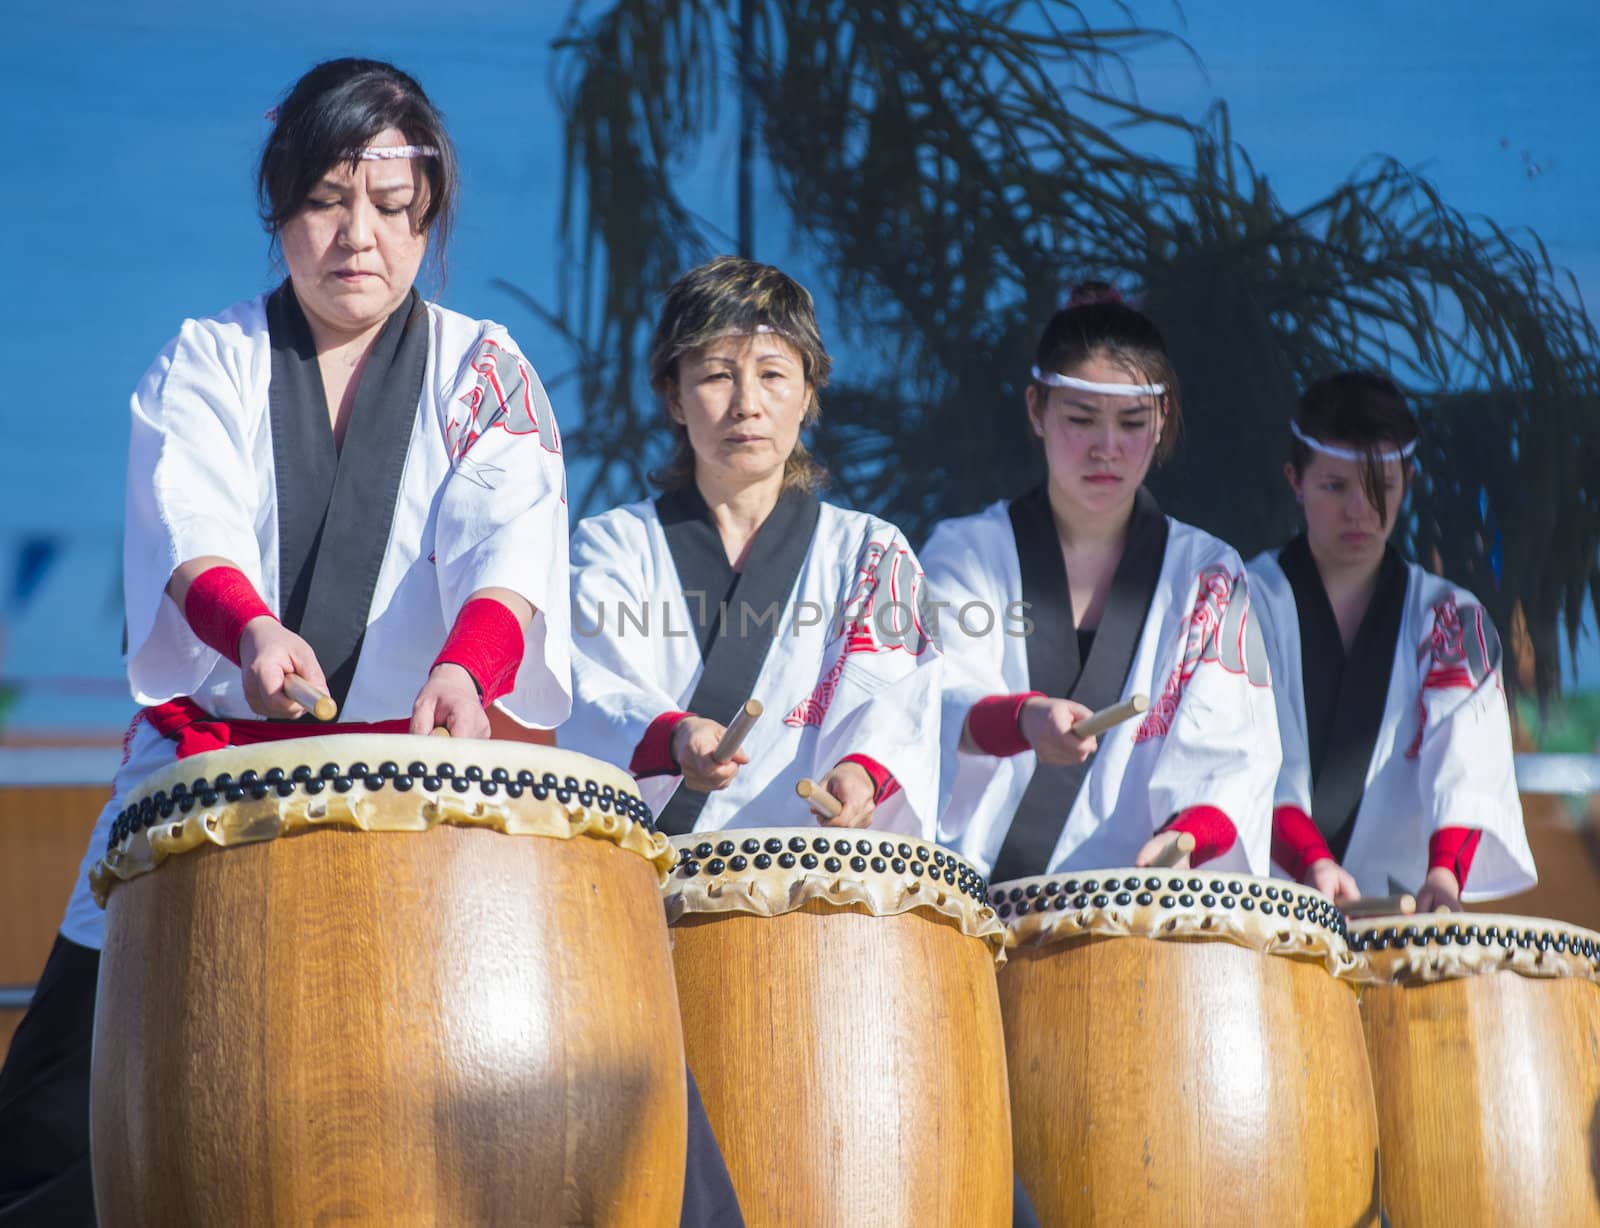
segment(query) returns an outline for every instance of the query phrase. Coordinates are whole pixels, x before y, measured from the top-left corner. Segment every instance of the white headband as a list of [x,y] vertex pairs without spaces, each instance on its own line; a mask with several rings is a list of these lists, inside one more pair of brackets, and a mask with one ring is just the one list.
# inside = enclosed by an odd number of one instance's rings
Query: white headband
[[[1337,459],[1355,462],[1361,462],[1367,459],[1367,454],[1326,444],[1305,434],[1291,418],[1289,425],[1292,435],[1302,443],[1313,450]],[[1398,450],[1385,451],[1378,454],[1380,461],[1384,462],[1405,460],[1410,458],[1416,449],[1416,441],[1414,440]]]
[[[440,154],[437,147],[429,146],[403,145],[392,147],[366,147],[356,154],[357,159],[367,161],[377,161],[423,157],[436,157]],[[274,106],[267,109],[263,114],[263,118],[276,124],[281,108]]]
[[1035,365],[1030,371],[1033,379],[1048,386],[1120,396],[1157,396],[1165,393],[1167,387],[1163,384],[1142,384],[1102,383],[1080,379],[1053,372],[1043,372]]
[[[732,331],[718,335],[722,337],[747,337],[761,335],[770,335],[782,338],[797,349],[801,348],[793,337],[784,330],[765,323],[758,323],[747,331]],[[688,347],[680,346],[672,351],[667,361],[669,365],[674,362],[686,352]]]
[[437,157],[440,151],[434,146],[403,145],[397,146],[365,147],[357,154],[360,161],[379,161],[401,159],[412,159],[420,157]]

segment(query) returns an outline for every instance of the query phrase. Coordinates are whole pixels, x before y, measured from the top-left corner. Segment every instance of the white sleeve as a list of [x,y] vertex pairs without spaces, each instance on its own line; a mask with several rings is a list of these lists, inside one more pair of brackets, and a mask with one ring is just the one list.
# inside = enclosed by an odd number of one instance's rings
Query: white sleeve
[[1408,754],[1417,759],[1421,810],[1428,835],[1448,826],[1480,829],[1483,834],[1468,875],[1469,899],[1493,898],[1530,888],[1537,882],[1517,791],[1509,717],[1501,680],[1501,644],[1488,613],[1478,604],[1458,604],[1453,594],[1436,604],[1418,655],[1423,673],[1420,697],[1421,725]]
[[576,702],[572,718],[558,736],[561,744],[590,755],[627,764],[652,721],[664,713],[678,710],[678,702],[652,672],[653,655],[643,632],[631,636],[619,628],[619,610],[644,610],[652,598],[640,561],[647,555],[641,543],[626,541],[620,529],[630,524],[615,517],[602,517],[581,522],[572,540],[571,575],[571,611],[576,633],[574,641],[574,671]]
[[1195,805],[1215,806],[1226,814],[1238,833],[1235,849],[1250,873],[1269,874],[1271,805],[1281,762],[1281,751],[1264,645],[1250,610],[1248,583],[1242,570],[1232,574],[1223,566],[1203,570],[1195,587],[1188,637],[1178,640],[1183,652],[1161,696],[1153,697],[1151,712],[1140,732],[1165,730],[1149,784],[1152,830],[1159,829],[1180,811]]
[[124,587],[129,683],[135,699],[142,704],[158,703],[194,691],[217,664],[219,655],[196,637],[165,590],[174,568],[197,557],[218,556],[236,565],[265,596],[253,496],[258,484],[254,434],[260,423],[252,422],[216,332],[191,319],[151,366],[132,396],[124,539]]
[[[1013,610],[1021,610],[1020,595],[1012,606],[1012,595],[999,591],[992,561],[985,558],[973,533],[959,523],[937,525],[923,553],[930,596],[930,620],[945,663],[941,701],[941,810],[950,801],[958,774],[984,770],[993,778],[1003,761],[985,754],[964,754],[959,748],[968,714],[975,703],[991,695],[1005,693],[1005,636],[1020,633],[1010,620]],[[965,815],[945,816],[944,838],[953,839],[964,827]],[[1030,773],[1033,754],[1026,752]]]
[[886,769],[900,785],[900,792],[880,805],[872,826],[934,838],[937,821],[941,656],[926,632],[923,577],[920,562],[898,531],[880,525],[881,532],[863,548],[852,569],[851,587],[840,607],[847,619],[837,684],[819,730],[812,770],[819,777],[851,753],[870,757]]
[[1280,740],[1281,764],[1274,790],[1273,805],[1290,805],[1309,815],[1311,808],[1309,750],[1304,732],[1305,720],[1298,662],[1299,632],[1297,614],[1291,597],[1275,602],[1271,594],[1287,589],[1287,583],[1252,565],[1246,572],[1252,585],[1249,612],[1265,650],[1272,681],[1273,706]]
[[570,611],[568,595],[568,532],[564,463],[553,409],[535,373],[504,331],[495,326],[481,338],[459,374],[456,388],[444,399],[447,410],[469,396],[479,398],[466,425],[448,434],[454,464],[439,499],[434,545],[443,621],[449,628],[472,593],[488,587],[503,587],[519,594],[536,610],[525,632],[524,654],[513,691],[498,702],[519,723],[551,729],[566,719],[572,704]]

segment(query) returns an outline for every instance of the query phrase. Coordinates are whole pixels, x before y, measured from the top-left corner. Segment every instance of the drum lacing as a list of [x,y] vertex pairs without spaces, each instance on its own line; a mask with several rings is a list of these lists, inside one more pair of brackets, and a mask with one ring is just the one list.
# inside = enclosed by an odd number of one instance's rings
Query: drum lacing
[[323,763],[318,770],[307,764],[264,771],[246,770],[236,779],[228,772],[180,783],[130,803],[114,820],[107,842],[108,853],[136,834],[178,814],[189,815],[197,806],[206,810],[222,803],[290,797],[299,792],[315,795],[329,788],[338,793],[349,793],[358,783],[373,793],[390,786],[402,794],[419,785],[425,792],[440,793],[447,786],[459,795],[474,790],[483,796],[519,798],[526,793],[541,802],[553,796],[564,806],[576,801],[584,807],[618,815],[654,833],[655,818],[643,798],[588,779],[522,770],[513,775],[508,769],[464,765],[458,773],[455,763],[412,761],[403,771],[396,761],[384,761],[375,767],[359,760],[344,768],[335,762]]
[[676,876],[687,879],[704,874],[742,873],[751,867],[764,871],[775,865],[784,870],[800,869],[842,874],[846,867],[856,874],[890,874],[945,882],[981,905],[987,903],[987,883],[981,874],[961,859],[942,850],[883,839],[876,842],[864,837],[795,836],[782,838],[706,841],[680,849]]

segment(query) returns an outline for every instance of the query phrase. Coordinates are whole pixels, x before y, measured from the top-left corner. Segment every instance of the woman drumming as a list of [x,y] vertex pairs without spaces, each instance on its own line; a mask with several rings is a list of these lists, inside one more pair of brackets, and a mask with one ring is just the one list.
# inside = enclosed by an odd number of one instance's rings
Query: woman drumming
[[[649,372],[676,438],[676,455],[657,479],[662,495],[582,521],[572,541],[575,709],[561,742],[581,751],[631,747],[631,768],[666,833],[813,821],[795,786],[811,777],[842,807],[831,823],[932,836],[937,778],[939,660],[919,616],[920,566],[899,530],[878,518],[819,502],[815,493],[826,477],[800,441],[800,431],[818,418],[818,394],[831,368],[808,292],[774,267],[723,256],[684,274],[669,290],[651,345]],[[736,756],[721,762],[714,755],[728,720],[752,697],[766,709]]]
[[1273,813],[1272,859],[1279,870],[1339,901],[1413,891],[1420,911],[1521,892],[1536,882],[1514,776],[1511,738],[1496,629],[1473,595],[1403,559],[1389,543],[1407,492],[1419,426],[1398,387],[1381,375],[1348,371],[1319,381],[1305,392],[1290,423],[1290,457],[1284,473],[1305,515],[1305,533],[1253,560],[1248,568],[1272,668],[1283,754]]
[[[1197,842],[1188,863],[1266,873],[1269,802],[1280,759],[1266,663],[1255,627],[1242,563],[1231,547],[1206,533],[1164,516],[1141,484],[1153,461],[1170,456],[1182,422],[1176,376],[1156,326],[1101,283],[1080,288],[1045,328],[1025,397],[1028,422],[1044,453],[1048,480],[1022,497],[937,525],[924,554],[945,666],[944,771],[948,792],[939,837],[990,872],[991,881],[1084,868],[1149,864],[1185,831]],[[1149,696],[1149,711],[1094,738],[1075,735],[1073,726],[1091,713],[1137,694]]]
[[[0,1084],[0,1224],[93,1224],[87,1113],[91,1031],[104,918],[85,885],[128,789],[173,759],[222,746],[338,731],[489,733],[484,706],[497,701],[524,724],[555,727],[571,707],[564,471],[553,414],[538,379],[504,328],[426,303],[413,285],[426,253],[440,259],[456,198],[456,162],[440,117],[412,78],[382,62],[345,59],[312,68],[284,98],[259,163],[260,212],[289,272],[280,287],[184,325],[134,391],[125,524],[126,657],[132,693],[145,706],[128,733],[126,752],[30,1011],[19,1027]],[[332,694],[347,725],[314,723],[285,687],[291,673]]]

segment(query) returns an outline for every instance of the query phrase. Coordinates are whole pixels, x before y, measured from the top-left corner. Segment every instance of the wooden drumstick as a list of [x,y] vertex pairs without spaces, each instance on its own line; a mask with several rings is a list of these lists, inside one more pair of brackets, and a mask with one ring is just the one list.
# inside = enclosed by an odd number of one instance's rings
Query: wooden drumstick
[[717,763],[726,763],[737,753],[742,742],[763,712],[763,706],[759,700],[751,699],[746,702],[728,725],[719,743],[713,752],[712,757]]
[[448,727],[441,725],[431,729],[430,736],[441,737],[448,737],[452,736]]
[[807,778],[803,778],[796,783],[796,792],[801,798],[806,800],[821,817],[830,819],[837,817],[842,810],[842,804],[818,784]]
[[1365,898],[1339,906],[1347,918],[1358,918],[1394,915],[1410,915],[1416,912],[1416,899],[1411,893],[1397,895]]
[[291,699],[305,708],[318,720],[326,722],[334,719],[338,712],[338,705],[329,695],[298,675],[289,673],[284,676],[284,692]]
[[1141,694],[1135,694],[1126,700],[1099,710],[1073,726],[1070,733],[1081,739],[1097,735],[1146,711],[1149,705],[1148,696]]
[[1150,865],[1155,868],[1172,868],[1184,857],[1193,853],[1197,842],[1191,832],[1180,832],[1177,838],[1158,854]]

